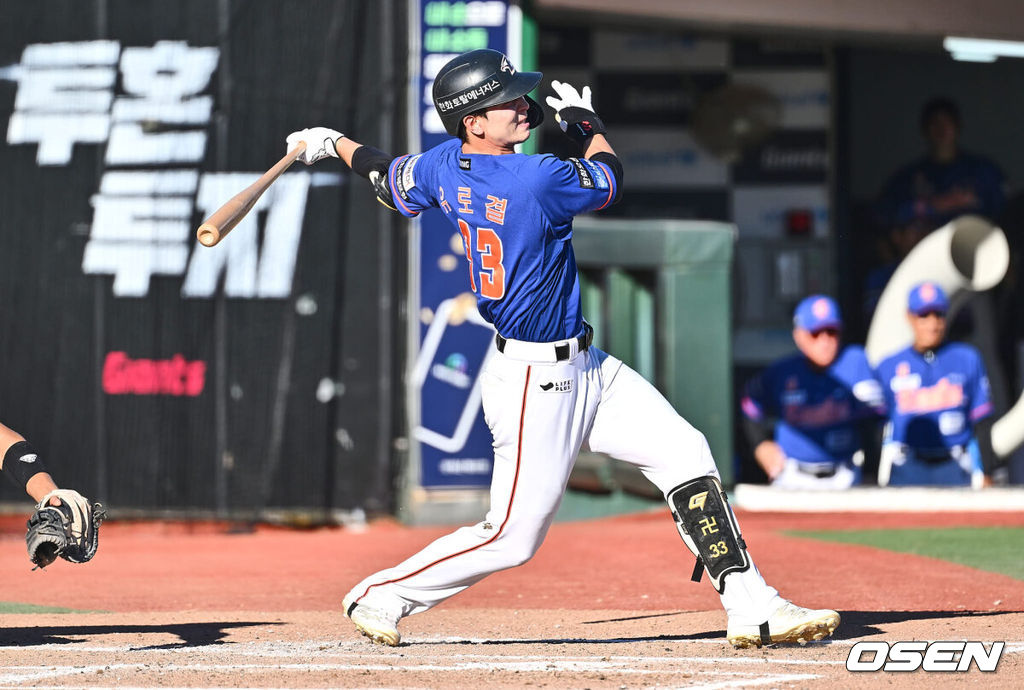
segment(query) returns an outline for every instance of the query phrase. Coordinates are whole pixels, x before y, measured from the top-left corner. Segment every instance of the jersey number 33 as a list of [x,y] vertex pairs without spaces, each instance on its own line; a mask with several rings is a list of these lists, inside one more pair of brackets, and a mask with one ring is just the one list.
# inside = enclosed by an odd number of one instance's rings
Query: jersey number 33
[[[502,262],[503,256],[503,246],[500,237],[490,228],[474,228],[459,217],[458,223],[463,240],[466,256],[469,263],[470,280],[472,291],[487,299],[498,300],[505,296],[505,270]],[[475,249],[480,256],[479,289],[471,250],[474,246],[473,237],[475,231]]]

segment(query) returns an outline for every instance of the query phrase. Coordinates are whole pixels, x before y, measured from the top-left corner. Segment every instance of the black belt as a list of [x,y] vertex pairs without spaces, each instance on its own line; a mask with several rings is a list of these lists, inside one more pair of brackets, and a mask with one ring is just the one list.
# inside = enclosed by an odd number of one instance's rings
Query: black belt
[[947,452],[933,453],[921,453],[916,451],[912,451],[913,457],[917,460],[930,464],[940,464],[954,459],[953,455]]
[[826,478],[833,477],[838,471],[838,465],[832,465],[827,467],[823,465],[815,467],[812,463],[802,463],[797,460],[797,468],[804,473],[819,478]]
[[[593,339],[593,330],[591,325],[584,323],[584,333],[576,338],[579,353],[585,351],[591,346]],[[571,346],[567,343],[554,345],[556,361],[567,361],[571,355]],[[497,350],[503,353],[508,340],[496,332],[495,340]]]

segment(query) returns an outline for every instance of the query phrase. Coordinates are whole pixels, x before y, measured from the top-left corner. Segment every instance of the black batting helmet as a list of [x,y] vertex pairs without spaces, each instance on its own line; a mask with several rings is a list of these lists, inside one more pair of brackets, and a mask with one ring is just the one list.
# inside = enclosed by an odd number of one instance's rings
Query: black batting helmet
[[525,96],[529,104],[528,120],[532,129],[543,121],[543,112],[538,103],[526,95],[538,86],[543,76],[541,72],[520,72],[513,67],[507,56],[498,51],[489,49],[477,49],[460,55],[445,64],[438,73],[433,83],[432,96],[435,107],[448,133],[457,136],[464,117],[472,113]]

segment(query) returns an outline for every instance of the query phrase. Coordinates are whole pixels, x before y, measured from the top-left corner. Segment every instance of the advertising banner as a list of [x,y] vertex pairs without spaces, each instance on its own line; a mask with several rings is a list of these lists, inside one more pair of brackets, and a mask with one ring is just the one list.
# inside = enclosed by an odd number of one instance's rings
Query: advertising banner
[[[339,165],[295,166],[277,180],[221,245],[201,248],[194,236],[200,222],[279,159],[290,130],[357,119],[361,110],[378,111],[380,103],[356,101],[357,77],[335,76],[334,66],[377,47],[366,28],[383,25],[362,3],[309,2],[285,12],[272,0],[241,5],[192,1],[167,5],[157,0],[115,4],[59,3],[18,0],[4,5],[4,25],[21,27],[0,45],[0,292],[4,365],[0,385],[0,421],[23,432],[44,453],[57,481],[119,509],[257,512],[270,506],[325,508],[388,504],[375,481],[378,444],[376,310],[363,319],[362,302],[374,303],[372,246],[353,258],[347,236],[353,211],[372,218],[346,199],[348,176]],[[371,348],[341,350],[348,342],[337,335],[355,315]],[[279,30],[285,21],[314,28],[299,35]],[[370,287],[357,294],[340,289],[349,279]],[[344,391],[364,391],[357,405],[341,398]],[[375,79],[376,61],[366,60],[365,79]],[[5,483],[4,496],[25,499]],[[337,476],[345,476],[348,487],[338,491]]]
[[[411,328],[419,333],[418,352],[412,379],[412,406],[417,409],[419,418],[412,435],[418,443],[420,485],[427,488],[488,486],[492,467],[491,435],[483,420],[478,377],[486,359],[493,350],[494,329],[480,318],[470,284],[462,239],[440,210],[433,209],[420,215],[410,251],[418,277],[413,287],[418,293],[413,300]],[[431,93],[434,78],[440,68],[459,53],[486,47],[507,53],[516,67],[520,68],[520,8],[513,2],[493,0],[470,2],[426,1],[419,4],[419,76],[414,81],[414,111],[418,126],[412,138],[415,150],[426,150],[449,138],[434,108]]]

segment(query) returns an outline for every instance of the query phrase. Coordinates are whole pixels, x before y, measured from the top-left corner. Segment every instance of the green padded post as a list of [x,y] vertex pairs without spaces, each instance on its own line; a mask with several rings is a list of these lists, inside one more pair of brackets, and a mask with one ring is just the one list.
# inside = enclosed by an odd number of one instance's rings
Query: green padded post
[[[603,339],[609,352],[626,362],[656,385],[682,416],[706,435],[725,485],[733,484],[731,301],[731,273],[736,230],[733,224],[705,221],[647,220],[609,220],[586,217],[575,220],[573,242],[578,264],[587,270],[607,270],[608,323],[604,327]],[[654,271],[656,288],[652,295],[628,274],[632,271]],[[645,314],[655,313],[655,319],[646,318]]]

